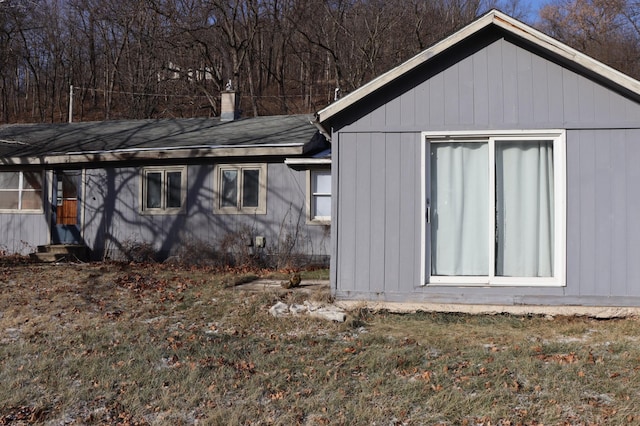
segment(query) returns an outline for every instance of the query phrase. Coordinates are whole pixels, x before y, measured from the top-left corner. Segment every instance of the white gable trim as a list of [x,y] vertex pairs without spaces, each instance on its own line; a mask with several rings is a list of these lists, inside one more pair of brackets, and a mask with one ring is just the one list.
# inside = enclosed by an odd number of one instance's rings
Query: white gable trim
[[492,10],[480,18],[438,43],[371,81],[348,95],[317,112],[317,120],[321,123],[406,73],[424,63],[465,39],[490,25],[495,25],[542,48],[568,60],[640,96],[640,82],[625,74],[612,68],[525,24],[497,10]]

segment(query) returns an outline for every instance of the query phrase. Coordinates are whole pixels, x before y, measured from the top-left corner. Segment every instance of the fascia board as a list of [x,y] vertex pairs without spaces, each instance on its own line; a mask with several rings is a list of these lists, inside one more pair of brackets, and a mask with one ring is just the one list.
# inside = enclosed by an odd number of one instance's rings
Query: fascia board
[[285,158],[285,164],[294,166],[301,165],[332,165],[331,159],[327,158],[317,159],[319,158]]
[[170,160],[204,158],[285,156],[300,155],[305,153],[304,144],[285,146],[272,146],[234,147],[202,148],[167,150],[145,150],[112,152],[108,151],[102,152],[88,152],[64,153],[31,157],[9,157],[0,159],[0,167],[27,165],[45,165],[108,162],[156,160]]

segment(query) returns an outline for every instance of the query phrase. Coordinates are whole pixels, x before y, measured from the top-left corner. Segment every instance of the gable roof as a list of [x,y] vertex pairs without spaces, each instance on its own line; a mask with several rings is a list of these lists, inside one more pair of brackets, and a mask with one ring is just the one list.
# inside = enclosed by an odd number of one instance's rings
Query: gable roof
[[376,78],[316,113],[316,123],[323,124],[347,108],[357,103],[376,91],[392,83],[405,74],[430,61],[460,43],[490,26],[494,26],[527,42],[603,80],[640,100],[640,82],[625,74],[612,68],[525,24],[497,10],[492,10],[455,33],[396,67]]
[[312,115],[289,115],[285,116],[268,116],[228,121],[222,121],[218,118],[208,118],[87,122],[56,124],[20,124],[0,126],[0,164],[48,164],[81,162],[228,156],[263,155],[302,155],[316,148],[322,138],[311,123]]

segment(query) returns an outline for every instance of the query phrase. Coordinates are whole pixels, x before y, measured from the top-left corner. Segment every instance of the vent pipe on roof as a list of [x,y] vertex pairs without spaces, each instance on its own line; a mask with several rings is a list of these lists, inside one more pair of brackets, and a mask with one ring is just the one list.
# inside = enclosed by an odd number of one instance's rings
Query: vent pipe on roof
[[232,121],[239,118],[238,109],[238,101],[236,93],[233,89],[230,80],[226,87],[226,90],[221,93],[221,112],[220,117],[222,121]]

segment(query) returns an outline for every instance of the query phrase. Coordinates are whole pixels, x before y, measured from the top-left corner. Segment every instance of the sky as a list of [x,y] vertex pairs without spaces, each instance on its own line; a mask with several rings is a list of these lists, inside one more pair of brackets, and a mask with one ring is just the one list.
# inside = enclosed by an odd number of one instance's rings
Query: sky
[[538,13],[541,8],[546,4],[550,3],[550,0],[528,0],[523,1],[523,5],[525,5],[528,3],[530,11],[528,18],[528,23],[533,24],[538,18]]

